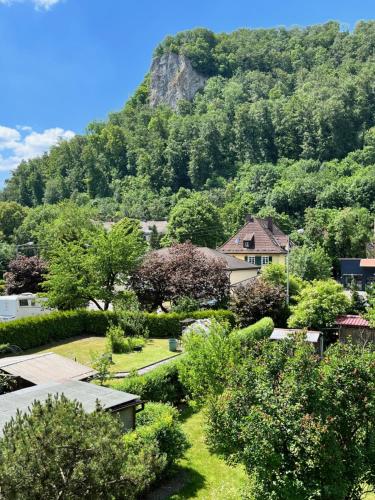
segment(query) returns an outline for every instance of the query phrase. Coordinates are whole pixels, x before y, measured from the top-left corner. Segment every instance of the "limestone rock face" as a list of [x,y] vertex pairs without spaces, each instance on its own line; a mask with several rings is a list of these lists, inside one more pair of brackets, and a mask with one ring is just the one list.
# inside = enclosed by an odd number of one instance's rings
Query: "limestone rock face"
[[189,59],[184,55],[173,53],[166,53],[161,56],[154,58],[151,68],[150,103],[151,108],[161,104],[168,104],[171,108],[176,109],[177,103],[180,99],[191,100],[193,99],[197,91],[203,88],[207,79],[206,77],[200,74],[193,68]]

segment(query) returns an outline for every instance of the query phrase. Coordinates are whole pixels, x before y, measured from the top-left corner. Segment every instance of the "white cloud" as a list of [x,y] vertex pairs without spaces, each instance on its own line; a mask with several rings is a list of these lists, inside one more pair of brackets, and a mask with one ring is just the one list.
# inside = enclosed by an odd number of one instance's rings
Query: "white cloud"
[[0,0],[0,4],[10,6],[16,3],[23,3],[27,2],[33,4],[35,9],[38,10],[49,10],[55,5],[62,1],[63,0]]
[[55,128],[47,129],[42,132],[37,132],[26,126],[17,126],[17,128],[11,128],[0,125],[0,171],[7,171],[15,169],[21,161],[40,156],[47,152],[50,148],[61,140],[70,139],[75,135],[73,131],[60,128]]

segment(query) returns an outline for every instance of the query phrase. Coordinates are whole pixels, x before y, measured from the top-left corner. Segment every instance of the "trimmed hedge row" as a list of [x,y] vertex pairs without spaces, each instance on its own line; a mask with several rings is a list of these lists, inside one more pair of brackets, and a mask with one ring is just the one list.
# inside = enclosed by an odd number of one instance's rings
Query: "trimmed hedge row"
[[73,311],[59,311],[37,316],[24,318],[17,320],[0,323],[0,343],[8,343],[12,345],[16,345],[24,350],[37,347],[42,346],[51,342],[57,341],[72,337],[83,335],[104,336],[110,322],[115,319],[115,315],[110,312],[79,310]]
[[[72,311],[58,311],[38,316],[24,318],[17,320],[0,323],[0,344],[7,344],[16,345],[24,350],[39,347],[52,342],[83,335],[104,336],[108,326],[112,323],[117,323],[117,317],[115,313],[110,311],[105,312],[101,311],[76,310]],[[225,310],[204,310],[191,313],[170,313],[164,314],[144,313],[145,323],[151,337],[165,338],[178,336],[182,333],[180,321],[187,318],[199,319],[208,318],[215,318],[219,321],[227,320],[234,327],[235,319],[233,313]]]

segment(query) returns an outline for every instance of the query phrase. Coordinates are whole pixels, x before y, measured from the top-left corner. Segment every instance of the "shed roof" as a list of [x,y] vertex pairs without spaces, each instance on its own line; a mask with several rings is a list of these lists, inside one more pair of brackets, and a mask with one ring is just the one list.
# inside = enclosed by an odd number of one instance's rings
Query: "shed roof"
[[37,354],[6,357],[0,359],[0,370],[14,376],[19,377],[34,384],[41,384],[51,382],[60,382],[66,380],[84,380],[96,374],[95,370],[76,362],[70,359],[51,352]]
[[344,315],[336,318],[336,325],[350,327],[363,327],[368,328],[369,324],[368,320],[365,319],[358,315]]
[[74,381],[69,381],[62,383],[52,383],[33,386],[0,396],[0,435],[6,422],[16,415],[17,411],[28,412],[34,400],[45,401],[49,395],[60,394],[64,394],[68,400],[76,400],[80,402],[86,412],[92,412],[96,410],[97,401],[99,401],[102,407],[107,410],[115,410],[139,401],[139,397],[133,394],[115,390],[84,382]]
[[[294,334],[302,332],[304,330],[295,329],[291,329],[275,328],[272,333],[270,337],[271,340],[281,340],[285,339],[292,338]],[[306,331],[306,342],[317,343],[323,332],[318,331]]]

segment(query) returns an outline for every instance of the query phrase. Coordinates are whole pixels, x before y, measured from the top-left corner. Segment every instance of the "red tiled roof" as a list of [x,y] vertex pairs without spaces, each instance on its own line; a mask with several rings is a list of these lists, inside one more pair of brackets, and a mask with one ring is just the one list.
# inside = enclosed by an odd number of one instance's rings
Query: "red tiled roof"
[[375,259],[373,258],[371,259],[361,259],[360,262],[360,266],[363,267],[375,267]]
[[343,315],[345,316],[340,316],[336,318],[336,325],[352,327],[369,327],[369,322],[365,319],[360,316],[356,315]]
[[[269,228],[268,220],[254,217],[251,221],[246,223],[238,232],[219,248],[220,252],[239,254],[243,253],[260,254],[286,254],[285,246],[287,246],[288,238],[275,223],[271,223]],[[249,235],[252,235],[254,239],[254,248],[250,249],[244,247],[243,244],[244,240],[247,240]]]

